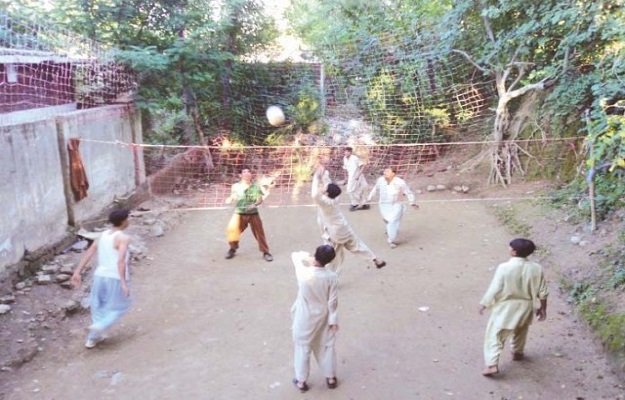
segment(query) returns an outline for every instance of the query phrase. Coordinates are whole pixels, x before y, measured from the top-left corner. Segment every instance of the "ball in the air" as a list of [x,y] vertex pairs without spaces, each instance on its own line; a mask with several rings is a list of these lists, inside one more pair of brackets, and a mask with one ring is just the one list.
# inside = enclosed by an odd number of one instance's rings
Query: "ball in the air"
[[285,116],[281,108],[277,106],[271,106],[267,108],[266,115],[269,123],[273,126],[280,126],[284,124],[285,120]]

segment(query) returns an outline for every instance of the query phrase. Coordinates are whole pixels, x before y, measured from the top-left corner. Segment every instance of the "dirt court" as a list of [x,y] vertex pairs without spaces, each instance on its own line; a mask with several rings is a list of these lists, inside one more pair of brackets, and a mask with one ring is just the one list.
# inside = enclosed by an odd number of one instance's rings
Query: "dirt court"
[[223,259],[227,247],[223,231],[231,214],[229,210],[188,212],[170,233],[150,243],[149,257],[133,267],[134,309],[109,334],[109,338],[92,351],[83,347],[87,315],[81,315],[71,331],[31,362],[14,371],[0,373],[5,399],[400,399],[623,399],[623,390],[600,349],[558,294],[558,280],[545,259],[551,292],[547,321],[532,325],[524,362],[512,362],[509,353],[503,356],[500,375],[492,379],[482,377],[482,340],[487,317],[478,315],[477,306],[497,263],[506,260],[509,235],[498,223],[485,202],[421,202],[421,210],[407,210],[400,235],[400,246],[392,250],[386,245],[382,222],[376,209],[346,214],[357,232],[389,265],[378,271],[363,260],[348,254],[340,277],[339,304],[338,369],[339,387],[332,391],[325,388],[325,382],[313,361],[309,393],[301,394],[292,386],[292,351],[289,311],[297,289],[289,252],[297,250],[313,250],[319,242],[313,207],[263,208],[261,212],[275,262],[263,262],[250,231],[245,232],[238,255],[232,260]]

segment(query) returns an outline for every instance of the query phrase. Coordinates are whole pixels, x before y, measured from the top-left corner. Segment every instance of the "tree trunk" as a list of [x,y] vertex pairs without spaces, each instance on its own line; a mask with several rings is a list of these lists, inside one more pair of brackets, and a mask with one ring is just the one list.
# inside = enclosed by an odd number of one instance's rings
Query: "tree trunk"
[[491,170],[488,181],[490,183],[501,183],[504,187],[509,183],[510,177],[510,171],[506,168],[507,162],[506,152],[504,142],[510,121],[510,114],[508,108],[508,104],[510,100],[509,96],[504,93],[499,95],[498,105],[496,110],[495,121],[493,129],[493,141],[490,152],[491,162]]

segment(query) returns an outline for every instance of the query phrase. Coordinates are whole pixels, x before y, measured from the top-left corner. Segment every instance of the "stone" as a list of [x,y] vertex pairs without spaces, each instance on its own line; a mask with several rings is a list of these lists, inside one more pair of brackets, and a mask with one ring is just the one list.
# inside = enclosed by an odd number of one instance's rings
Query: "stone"
[[463,185],[461,186],[462,188],[462,192],[464,193],[468,193],[470,191],[470,187],[467,185]]
[[79,240],[79,241],[75,243],[71,246],[71,250],[77,252],[81,252],[87,249],[89,245],[89,242],[86,240]]
[[428,192],[432,192],[436,190],[436,186],[432,185],[428,185],[426,189]]
[[453,191],[458,192],[462,192],[462,186],[456,185],[458,186],[454,186],[453,188]]
[[52,279],[50,275],[38,275],[36,279],[36,283],[39,285],[46,285],[52,283]]
[[24,282],[19,282],[15,284],[15,289],[18,290],[22,290],[26,287],[26,283]]
[[43,266],[41,270],[44,274],[54,274],[60,270],[61,266],[57,264],[47,264]]
[[570,241],[574,244],[579,244],[582,240],[581,236],[575,235],[573,236],[571,236]]
[[0,315],[2,315],[8,313],[10,310],[11,312],[11,306],[4,304],[0,304]]
[[447,188],[446,186],[442,184],[438,184],[437,186],[436,184],[436,190],[440,191],[448,189]]
[[70,279],[71,277],[71,275],[67,274],[57,274],[55,277],[55,282],[59,283],[64,282]]
[[129,250],[132,255],[137,258],[141,258],[145,257],[145,253],[147,252],[147,248],[142,244],[138,243],[131,243],[129,246]]
[[424,192],[420,189],[416,189],[418,190],[415,190],[415,194],[421,194]]
[[80,302],[81,307],[86,310],[90,308],[90,300],[89,296],[85,296]]
[[15,303],[15,296],[11,294],[8,295],[0,297],[0,304],[10,304]]
[[73,288],[71,283],[68,279],[68,281],[61,282],[60,285],[63,288],[67,289],[71,289]]
[[101,236],[101,232],[90,232],[83,228],[81,228],[76,234],[76,235],[89,240],[93,241],[97,239]]
[[150,230],[150,235],[153,237],[160,237],[164,235],[164,231],[163,227],[159,224],[155,224]]
[[116,385],[123,381],[124,378],[123,373],[119,372],[116,372],[112,375],[110,384],[112,385]]
[[63,264],[59,270],[58,272],[62,274],[70,274],[70,276],[73,272],[73,266],[70,264]]
[[62,309],[68,314],[71,314],[75,312],[80,308],[80,304],[78,301],[74,300],[68,300],[67,302],[62,305]]
[[582,240],[577,244],[581,247],[584,247],[588,245],[588,241],[584,240]]

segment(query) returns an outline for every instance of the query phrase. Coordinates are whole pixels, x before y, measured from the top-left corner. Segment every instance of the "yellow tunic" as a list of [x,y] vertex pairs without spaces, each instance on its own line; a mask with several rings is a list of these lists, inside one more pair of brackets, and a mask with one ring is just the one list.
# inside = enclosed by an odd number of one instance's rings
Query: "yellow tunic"
[[496,329],[513,329],[531,323],[533,315],[533,308],[535,300],[545,300],[548,295],[548,289],[542,268],[539,264],[532,262],[520,257],[512,257],[509,261],[498,265],[490,285],[479,304],[491,309],[489,325]]

